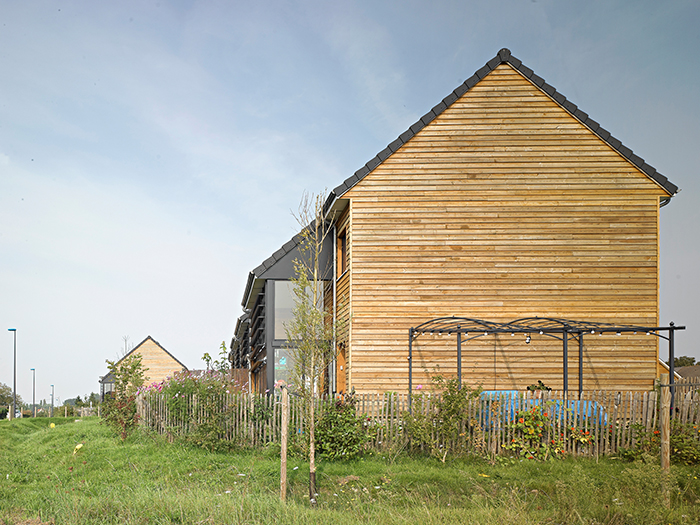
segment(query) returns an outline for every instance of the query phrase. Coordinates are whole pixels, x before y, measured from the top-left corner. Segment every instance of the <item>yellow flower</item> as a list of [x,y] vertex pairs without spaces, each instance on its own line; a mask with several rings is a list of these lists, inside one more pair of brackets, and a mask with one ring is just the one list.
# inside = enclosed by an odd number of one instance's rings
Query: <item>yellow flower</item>
[[55,423],[50,423],[50,428],[55,428]]

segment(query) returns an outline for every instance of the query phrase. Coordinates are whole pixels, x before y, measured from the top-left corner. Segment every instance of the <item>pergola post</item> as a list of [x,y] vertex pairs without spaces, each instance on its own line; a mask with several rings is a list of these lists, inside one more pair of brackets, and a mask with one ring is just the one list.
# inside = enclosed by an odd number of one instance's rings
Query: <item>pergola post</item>
[[564,330],[562,339],[563,343],[563,388],[565,397],[568,396],[568,334],[568,330]]
[[583,332],[579,332],[579,377],[578,381],[579,399],[580,401],[583,389]]
[[675,406],[675,368],[674,341],[675,323],[670,321],[669,328],[669,335],[668,339],[669,343],[669,382],[670,386],[671,400],[670,405],[672,411]]
[[412,326],[409,330],[408,358],[408,364],[409,368],[408,373],[408,399],[409,413],[412,409],[412,344],[414,329]]
[[462,374],[461,376],[462,369],[462,365],[461,342],[462,344],[461,338],[461,334],[460,327],[458,324],[457,331],[457,361],[458,383],[458,389],[461,390],[462,386]]

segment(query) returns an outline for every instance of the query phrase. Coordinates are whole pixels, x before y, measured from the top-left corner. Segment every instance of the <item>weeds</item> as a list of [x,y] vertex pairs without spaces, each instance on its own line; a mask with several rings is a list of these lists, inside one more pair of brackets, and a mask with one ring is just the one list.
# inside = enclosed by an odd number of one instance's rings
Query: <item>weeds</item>
[[[275,448],[238,452],[212,452],[186,443],[168,443],[164,438],[139,430],[123,442],[92,417],[79,422],[43,418],[0,422],[0,523],[44,525],[49,523],[98,524],[249,523],[321,524],[380,523],[384,525],[411,523],[538,524],[542,523],[631,524],[687,524],[700,522],[700,483],[696,469],[683,465],[673,466],[669,480],[671,508],[666,510],[659,488],[664,481],[658,464],[603,459],[599,461],[570,459],[544,463],[515,459],[510,463],[492,465],[482,459],[415,458],[402,454],[390,459],[370,457],[348,461],[321,461],[318,468],[319,501],[316,509],[308,508],[308,463],[299,457],[289,459],[289,502],[285,505],[279,502],[279,457]],[[84,445],[73,455],[79,442]]]

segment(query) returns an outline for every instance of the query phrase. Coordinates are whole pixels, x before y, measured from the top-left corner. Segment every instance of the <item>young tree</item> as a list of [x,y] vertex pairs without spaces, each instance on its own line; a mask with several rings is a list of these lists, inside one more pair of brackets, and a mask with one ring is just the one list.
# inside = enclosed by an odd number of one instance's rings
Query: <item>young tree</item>
[[114,389],[105,400],[104,407],[104,418],[107,424],[119,433],[120,437],[125,440],[136,427],[138,422],[136,399],[136,393],[139,387],[143,385],[145,370],[142,366],[140,354],[133,354],[117,362],[107,361],[108,367],[114,378]]
[[292,320],[285,325],[290,355],[293,364],[292,377],[293,387],[301,397],[306,414],[309,442],[309,458],[310,464],[309,495],[312,506],[316,501],[316,482],[315,437],[316,422],[315,401],[321,394],[323,376],[335,354],[333,344],[334,327],[331,321],[332,317],[323,307],[323,280],[330,278],[329,274],[330,268],[325,268],[322,258],[323,244],[332,231],[330,224],[324,220],[323,212],[324,194],[314,195],[304,194],[296,218],[302,228],[298,245],[299,257],[294,261],[295,273],[293,296],[294,304]]

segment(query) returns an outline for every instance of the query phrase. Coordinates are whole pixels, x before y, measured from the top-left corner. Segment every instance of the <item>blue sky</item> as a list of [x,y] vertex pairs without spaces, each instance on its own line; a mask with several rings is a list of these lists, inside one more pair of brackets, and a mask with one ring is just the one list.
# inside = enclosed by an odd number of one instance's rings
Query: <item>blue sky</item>
[[[206,2],[0,1],[0,328],[18,328],[18,393],[31,400],[31,367],[37,368],[37,398],[48,398],[52,383],[60,400],[96,391],[107,360],[117,358],[126,335],[134,345],[150,335],[192,369],[203,366],[200,357],[231,338],[247,274],[295,233],[294,211],[304,191],[319,192],[339,184],[505,47],[683,190],[661,213],[661,320],[689,326],[677,336],[678,354],[700,357],[700,271],[700,182],[696,170],[700,131],[699,5],[696,1],[654,2],[469,1],[333,2],[314,1]],[[12,384],[12,333],[0,337],[0,382]]]

